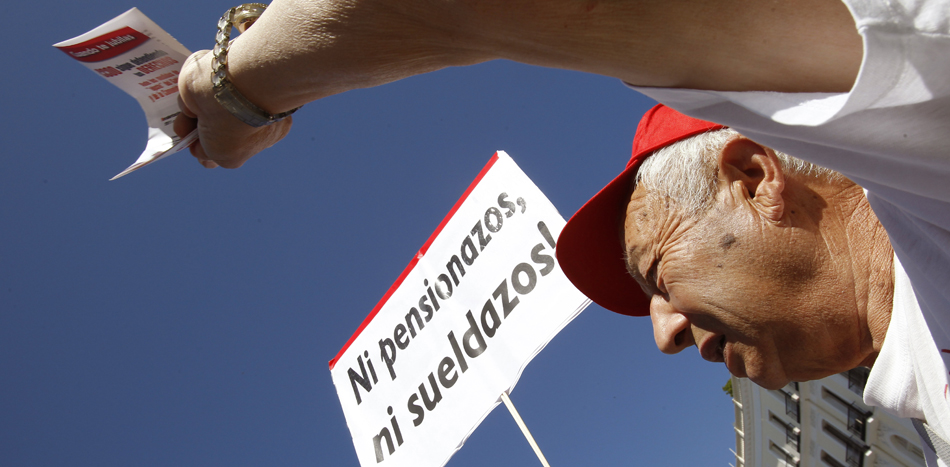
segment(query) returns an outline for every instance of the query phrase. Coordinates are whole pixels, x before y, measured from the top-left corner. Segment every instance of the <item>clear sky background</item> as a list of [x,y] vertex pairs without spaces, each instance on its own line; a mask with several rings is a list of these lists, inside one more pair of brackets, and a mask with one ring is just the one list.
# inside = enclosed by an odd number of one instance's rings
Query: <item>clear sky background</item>
[[[0,168],[0,466],[358,466],[327,365],[396,278],[496,149],[506,150],[567,218],[625,165],[637,120],[653,103],[614,79],[503,62],[446,70],[311,103],[296,114],[291,135],[238,170],[205,170],[183,152],[114,182],[107,180],[132,163],[145,146],[147,124],[135,101],[51,45],[84,32],[135,6],[192,50],[211,48],[217,18],[233,4],[220,2],[96,0],[75,3],[38,0],[4,4]],[[735,440],[732,402],[720,389],[729,377],[724,365],[705,363],[694,349],[672,357],[657,351],[648,319],[623,317],[591,305],[529,365],[511,396],[553,466],[639,466],[728,465]],[[540,465],[507,411],[498,406],[447,465],[454,467]]]

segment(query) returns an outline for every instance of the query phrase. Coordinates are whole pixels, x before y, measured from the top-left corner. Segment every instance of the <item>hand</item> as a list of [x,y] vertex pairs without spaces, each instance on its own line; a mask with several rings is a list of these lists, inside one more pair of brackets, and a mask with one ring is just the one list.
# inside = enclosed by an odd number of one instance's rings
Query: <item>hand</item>
[[182,112],[175,118],[174,129],[178,136],[183,137],[196,128],[199,132],[199,138],[190,148],[191,153],[206,168],[222,167],[227,168],[238,168],[252,156],[274,144],[286,136],[292,126],[292,116],[271,125],[255,128],[236,119],[215,100],[211,78],[211,54],[205,50],[192,54],[183,65],[179,78],[179,106]]
[[[446,52],[444,38],[433,39],[428,28],[418,25],[423,15],[409,14],[401,9],[381,8],[379,4],[346,0],[315,2],[311,0],[274,0],[254,25],[232,42],[228,56],[228,75],[233,85],[249,100],[266,111],[275,114],[295,108],[317,99],[356,88],[370,87],[450,65],[472,64],[478,62],[455,50]],[[288,133],[292,123],[289,117],[272,125],[255,128],[240,122],[216,101],[211,80],[212,53],[200,51],[186,59],[179,76],[179,104],[181,111],[174,123],[174,130],[181,137],[198,128],[200,138],[189,149],[204,167],[238,168],[252,156],[276,143]],[[430,14],[438,10],[430,6],[419,10]],[[444,29],[447,21],[431,20]]]

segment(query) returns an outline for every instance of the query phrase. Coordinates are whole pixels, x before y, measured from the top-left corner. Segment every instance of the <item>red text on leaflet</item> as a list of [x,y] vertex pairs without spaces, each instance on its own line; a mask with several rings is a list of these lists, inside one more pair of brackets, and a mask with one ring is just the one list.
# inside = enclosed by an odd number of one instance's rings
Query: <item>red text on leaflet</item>
[[116,57],[137,47],[150,39],[146,35],[129,27],[122,28],[75,45],[59,47],[63,52],[77,60],[84,62],[97,62]]
[[179,63],[178,61],[170,57],[163,57],[153,61],[144,65],[140,66],[135,69],[142,74],[148,74],[166,67]]
[[171,95],[177,94],[179,89],[177,85],[173,86],[175,87],[168,88],[154,93],[149,96],[149,99],[154,102],[164,97]]
[[120,75],[123,73],[114,67],[111,66],[95,69],[95,71],[104,77],[108,78]]
[[177,84],[177,77],[179,73],[177,70],[173,70],[173,71],[163,74],[151,79],[145,80],[137,84],[143,87],[147,87],[153,90],[157,90],[155,88],[156,84],[160,83],[164,86],[169,86]]

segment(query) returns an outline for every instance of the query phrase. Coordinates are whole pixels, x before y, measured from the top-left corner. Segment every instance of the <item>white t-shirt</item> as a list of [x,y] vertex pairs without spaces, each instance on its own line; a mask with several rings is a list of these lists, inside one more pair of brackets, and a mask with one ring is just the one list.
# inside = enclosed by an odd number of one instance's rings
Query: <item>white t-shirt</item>
[[[864,40],[864,59],[857,81],[849,93],[720,92],[677,89],[634,87],[639,91],[687,115],[728,125],[755,141],[803,159],[839,171],[867,189],[869,202],[887,231],[896,254],[906,272],[921,313],[934,342],[928,361],[943,361],[942,369],[926,365],[875,365],[869,387],[875,398],[871,401],[896,414],[922,416],[937,433],[950,440],[947,359],[950,355],[950,0],[845,0]],[[919,328],[903,327],[903,338],[911,342],[921,337]],[[939,372],[939,375],[917,375],[918,371]],[[890,329],[885,340],[885,348],[893,337]],[[897,393],[891,381],[902,381]],[[913,393],[921,395],[915,399],[900,396]],[[940,384],[930,382],[935,376]]]
[[[899,260],[895,256],[894,263],[895,282],[892,315],[883,346],[875,362],[864,391],[864,400],[869,405],[889,408],[895,415],[906,418],[931,419],[936,418],[944,420],[950,419],[950,410],[945,398],[948,390],[945,365],[935,344],[919,307],[912,285]],[[928,465],[946,467],[945,463],[938,464],[933,450],[925,449]],[[944,391],[921,391],[920,388],[942,388]]]

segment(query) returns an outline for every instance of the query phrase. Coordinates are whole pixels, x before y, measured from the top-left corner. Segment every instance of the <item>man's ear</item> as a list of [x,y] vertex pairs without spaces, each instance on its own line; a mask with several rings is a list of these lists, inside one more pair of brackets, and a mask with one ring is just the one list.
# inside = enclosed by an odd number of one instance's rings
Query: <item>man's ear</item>
[[773,150],[760,145],[744,137],[737,137],[726,144],[719,155],[719,182],[721,187],[728,190],[728,194],[736,200],[749,200],[754,208],[767,219],[773,222],[779,222],[784,214],[785,204],[782,194],[785,187],[785,177],[778,159]]

